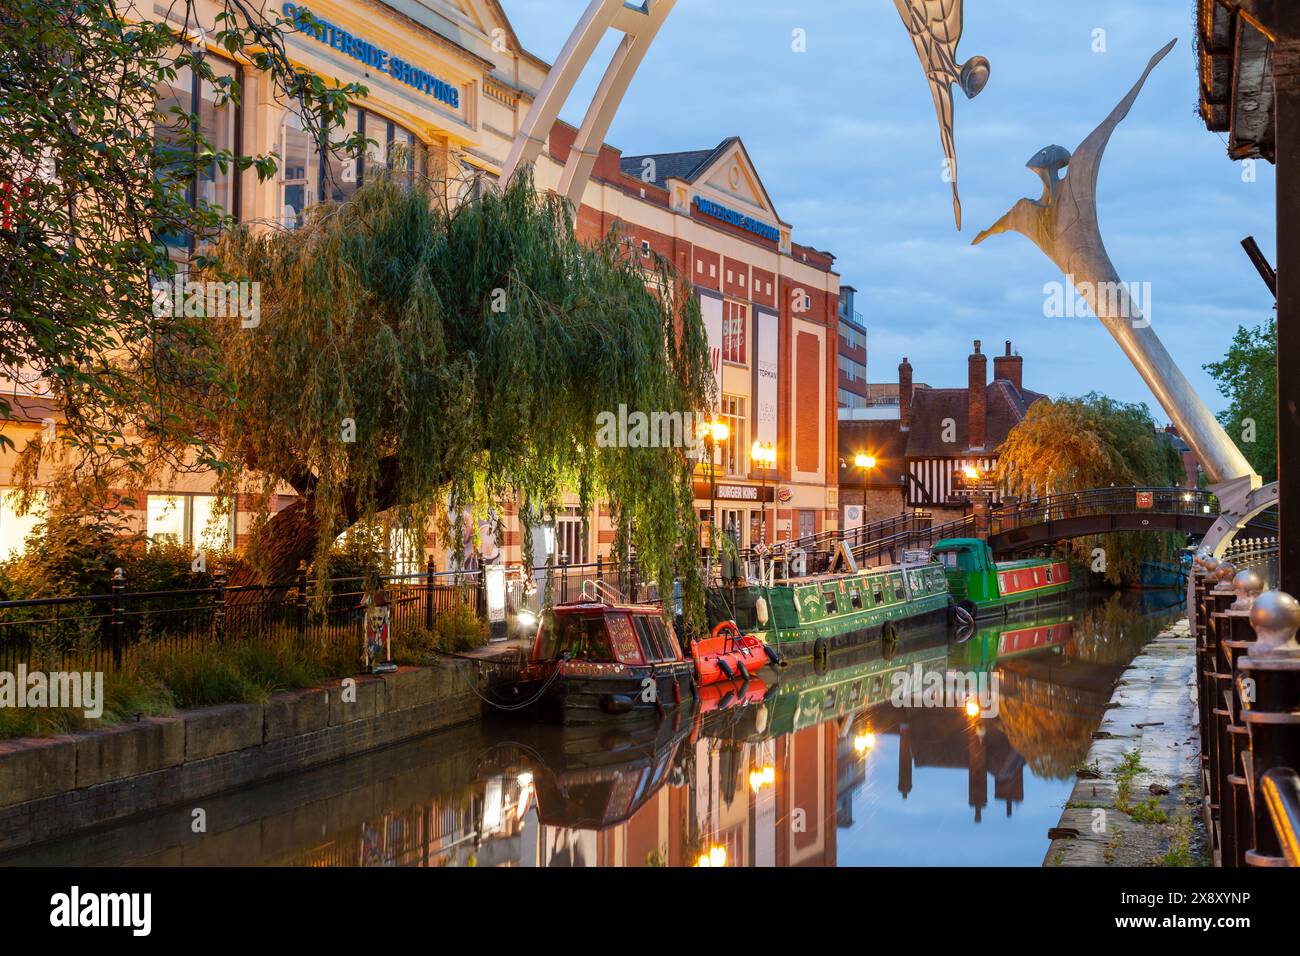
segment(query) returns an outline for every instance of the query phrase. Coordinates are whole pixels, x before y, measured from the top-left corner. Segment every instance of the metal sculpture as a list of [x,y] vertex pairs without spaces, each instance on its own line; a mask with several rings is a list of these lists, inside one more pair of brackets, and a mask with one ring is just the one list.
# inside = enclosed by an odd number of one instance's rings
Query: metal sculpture
[[501,181],[507,182],[520,167],[534,163],[548,143],[547,139],[565,102],[605,33],[612,28],[625,34],[610,62],[589,107],[573,144],[557,191],[574,204],[578,205],[615,113],[649,47],[677,0],[644,0],[639,4],[617,0],[591,0],[546,78],[516,136],[502,171]]
[[963,29],[963,0],[894,0],[897,10],[912,39],[929,83],[939,122],[941,140],[947,163],[946,173],[952,187],[956,229],[961,230],[961,209],[957,180],[957,166],[953,128],[954,120],[952,85],[957,84],[969,99],[973,99],[986,86],[990,72],[989,60],[977,55],[959,66],[956,51]]
[[1044,185],[1040,199],[1021,199],[999,221],[972,240],[976,245],[992,234],[1016,230],[1034,242],[1062,271],[1114,337],[1195,454],[1225,507],[1243,509],[1250,492],[1259,487],[1260,479],[1187,380],[1128,293],[1106,251],[1097,221],[1096,186],[1102,154],[1115,128],[1129,112],[1150,73],[1175,45],[1175,39],[1154,55],[1135,85],[1107,118],[1072,153],[1059,145],[1047,146],[1025,164],[1038,175]]

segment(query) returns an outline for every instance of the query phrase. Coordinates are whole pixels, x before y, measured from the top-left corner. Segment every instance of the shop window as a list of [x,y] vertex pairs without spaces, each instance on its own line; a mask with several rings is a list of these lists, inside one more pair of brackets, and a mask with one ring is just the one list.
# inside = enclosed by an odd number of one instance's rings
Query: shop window
[[[338,203],[349,201],[360,186],[364,172],[364,154],[354,154],[341,148],[325,152],[323,179],[325,197],[329,200]],[[344,141],[357,132],[367,135],[365,112],[354,107],[348,110],[342,127],[331,130],[330,136],[335,142]]]
[[[238,172],[234,163],[227,163],[224,171],[215,160],[204,164],[195,164],[192,143],[185,142],[191,131],[198,131],[215,152],[226,151],[237,156],[241,150],[239,139],[242,110],[217,83],[206,79],[198,82],[191,67],[178,70],[174,78],[161,80],[156,86],[158,117],[155,121],[155,140],[159,151],[168,162],[171,173],[162,173],[178,188],[184,189],[189,204],[211,207],[238,219]],[[228,78],[240,84],[242,75],[239,66],[209,54],[206,61],[217,79]],[[168,248],[187,255],[199,239],[188,232],[165,232],[161,238]]]
[[281,162],[281,226],[286,229],[295,229],[303,225],[307,209],[321,199],[321,158],[319,146],[314,136],[306,130],[299,115],[291,111],[285,115],[281,128],[280,148]]
[[740,364],[746,364],[746,330],[747,306],[726,299],[724,306],[723,340],[722,357],[724,361]]

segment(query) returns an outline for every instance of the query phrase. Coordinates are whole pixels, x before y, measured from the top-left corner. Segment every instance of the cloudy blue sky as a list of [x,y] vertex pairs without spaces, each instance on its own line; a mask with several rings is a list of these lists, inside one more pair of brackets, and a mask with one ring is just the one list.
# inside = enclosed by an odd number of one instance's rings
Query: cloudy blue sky
[[[1023,164],[1037,149],[1056,142],[1073,150],[1126,93],[1153,52],[1175,36],[1179,43],[1158,68],[1107,150],[1098,190],[1102,233],[1122,279],[1151,283],[1151,321],[1178,363],[1216,411],[1225,404],[1200,366],[1221,356],[1238,324],[1257,325],[1271,315],[1272,299],[1238,244],[1251,233],[1274,261],[1274,170],[1259,162],[1255,182],[1243,182],[1242,166],[1227,159],[1224,136],[1208,132],[1198,117],[1192,0],[968,0],[960,58],[982,53],[993,65],[989,85],[975,101],[957,94],[956,131],[964,231],[953,230],[950,189],[940,178],[942,155],[932,101],[916,55],[891,0],[679,0],[630,89],[607,140],[628,154],[710,147],[733,133],[742,137],[781,216],[794,225],[795,240],[834,252],[842,282],[856,286],[869,332],[869,380],[894,382],[900,357],[909,356],[918,380],[937,386],[964,384],[969,343],[977,337],[993,352],[1009,337],[1024,357],[1026,386],[1055,395],[1101,390],[1123,400],[1146,402],[1163,422],[1153,397],[1095,318],[1044,318],[1043,286],[1062,277],[1027,239],[1010,233],[972,248],[969,240],[1023,196],[1038,196],[1039,183]],[[523,45],[552,62],[588,0],[502,0]],[[562,116],[577,124],[617,39],[611,35]],[[795,28],[806,30],[807,53],[791,52]],[[1092,52],[1097,29],[1105,30],[1105,53]]]

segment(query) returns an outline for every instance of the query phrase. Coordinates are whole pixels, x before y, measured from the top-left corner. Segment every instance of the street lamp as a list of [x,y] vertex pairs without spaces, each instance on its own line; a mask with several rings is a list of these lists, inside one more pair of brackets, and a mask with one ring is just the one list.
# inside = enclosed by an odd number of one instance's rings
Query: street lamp
[[760,494],[760,540],[766,545],[765,523],[766,519],[765,498],[766,476],[767,469],[774,467],[776,459],[776,450],[774,444],[755,441],[751,450],[751,461],[760,470],[761,484],[762,490]]
[[711,561],[715,538],[716,465],[715,460],[715,450],[718,444],[729,439],[729,428],[726,423],[715,419],[711,421],[703,422],[700,429],[708,451],[710,480],[710,504],[708,524],[709,538],[706,562],[706,587],[711,578]]
[[866,524],[867,498],[867,484],[869,472],[876,467],[876,459],[871,455],[864,453],[858,453],[855,457],[854,462],[855,466],[862,471],[863,488],[862,497],[862,516],[858,532],[859,544],[861,540],[862,529]]

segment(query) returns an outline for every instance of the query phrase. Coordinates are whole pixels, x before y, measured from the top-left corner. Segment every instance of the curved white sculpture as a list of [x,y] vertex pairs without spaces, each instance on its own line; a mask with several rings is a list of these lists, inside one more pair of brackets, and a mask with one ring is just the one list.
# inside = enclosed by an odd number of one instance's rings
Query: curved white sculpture
[[558,191],[576,206],[581,203],[582,194],[616,111],[656,34],[677,0],[644,0],[638,6],[624,0],[591,0],[552,68],[516,136],[502,172],[502,181],[507,183],[520,167],[534,163],[547,145],[547,138],[574,86],[606,32],[612,28],[624,34],[587,111],[567,161]]
[[976,56],[958,65],[956,49],[963,31],[963,0],[894,0],[898,12],[913,41],[930,86],[939,122],[941,139],[947,163],[947,172],[952,188],[956,229],[961,230],[961,206],[958,192],[952,87],[955,83],[971,99],[978,95],[987,83],[990,71],[988,59]]
[[1030,239],[1062,270],[1122,348],[1195,455],[1224,503],[1225,495],[1239,504],[1261,480],[1182,373],[1128,293],[1106,251],[1097,220],[1096,187],[1101,158],[1112,133],[1128,113],[1152,70],[1174,47],[1176,38],[1154,55],[1135,85],[1105,120],[1072,153],[1057,144],[1043,148],[1025,164],[1041,179],[1044,188],[1039,199],[1020,199],[999,221],[972,240],[977,245],[990,235],[1015,230]]

